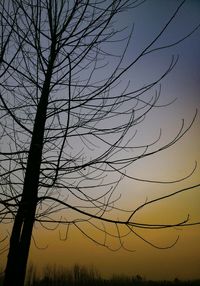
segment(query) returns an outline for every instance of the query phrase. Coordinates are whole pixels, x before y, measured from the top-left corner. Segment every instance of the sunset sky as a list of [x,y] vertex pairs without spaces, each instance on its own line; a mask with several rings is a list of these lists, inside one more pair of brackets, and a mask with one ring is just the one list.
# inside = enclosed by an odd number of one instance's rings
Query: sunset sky
[[[127,169],[127,174],[136,178],[136,180],[126,178],[120,183],[116,192],[121,195],[121,199],[116,203],[118,207],[133,210],[146,201],[159,197],[196,184],[200,183],[200,51],[200,29],[179,45],[155,52],[145,57],[132,69],[128,72],[126,80],[130,80],[130,85],[136,88],[152,81],[168,68],[172,56],[179,56],[178,62],[174,69],[161,81],[161,96],[159,100],[159,105],[165,105],[174,102],[164,107],[159,107],[152,110],[138,128],[135,145],[152,143],[158,136],[161,128],[162,132],[161,140],[157,143],[158,147],[171,141],[180,130],[183,118],[185,123],[185,129],[189,126],[193,119],[197,108],[199,110],[193,125],[183,138],[170,148],[152,156],[138,161]],[[121,250],[113,251],[97,245],[88,239],[75,228],[70,228],[67,240],[59,239],[65,237],[66,227],[61,225],[53,231],[41,228],[37,223],[34,230],[29,261],[33,262],[40,271],[47,264],[71,267],[76,263],[90,267],[91,265],[98,269],[102,275],[108,277],[113,274],[135,275],[139,274],[147,279],[193,279],[200,278],[200,225],[189,227],[180,227],[162,230],[136,230],[138,234],[157,246],[164,247],[171,245],[179,237],[178,241],[172,248],[162,250],[153,247],[133,234],[124,239],[124,246],[132,251]],[[158,34],[180,2],[175,0],[149,0],[133,10],[123,13],[116,22],[116,28],[127,26],[130,31],[132,22],[135,24],[131,41],[127,51],[126,59],[127,63]],[[195,188],[186,192],[142,209],[136,216],[137,221],[149,223],[177,223],[186,219],[189,213],[191,222],[200,221],[200,188]],[[200,0],[188,0],[184,5],[165,33],[158,42],[158,46],[169,44],[183,37],[199,24],[200,6]],[[187,179],[174,183],[166,183],[142,182],[137,179],[157,180],[166,182],[175,181],[188,176],[195,167],[195,162],[198,162],[194,173]],[[86,224],[85,229],[95,237],[99,236]],[[114,43],[111,49],[115,52],[120,52],[120,42],[119,47]],[[0,259],[0,265],[4,265],[6,258],[6,253]],[[116,241],[111,242],[111,246],[115,247]],[[5,226],[0,225],[1,228],[5,230]]]

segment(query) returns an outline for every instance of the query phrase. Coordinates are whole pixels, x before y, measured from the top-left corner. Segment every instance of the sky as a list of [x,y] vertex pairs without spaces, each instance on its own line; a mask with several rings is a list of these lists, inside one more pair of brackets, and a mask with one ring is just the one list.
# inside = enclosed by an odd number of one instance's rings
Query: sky
[[[185,119],[185,126],[189,126],[198,107],[199,112],[193,125],[184,137],[173,146],[163,152],[137,162],[127,170],[128,174],[137,178],[166,181],[177,180],[188,175],[193,169],[197,160],[197,166],[195,172],[188,178],[178,183],[164,184],[141,182],[126,178],[119,184],[117,192],[122,195],[119,206],[131,209],[149,200],[198,183],[200,170],[200,152],[199,148],[200,134],[200,29],[187,39],[176,46],[148,55],[132,69],[128,73],[127,78],[132,86],[136,87],[151,81],[168,67],[172,55],[179,55],[179,60],[174,70],[162,80],[160,104],[166,104],[176,99],[173,103],[167,106],[154,109],[138,129],[136,143],[145,142],[152,142],[158,135],[161,127],[162,135],[159,144],[168,142],[174,138],[181,126],[182,119]],[[58,227],[53,231],[42,229],[36,224],[34,231],[29,260],[40,270],[47,264],[55,264],[70,267],[77,263],[88,267],[92,265],[104,276],[108,277],[113,274],[118,275],[140,275],[148,279],[195,279],[200,278],[199,270],[200,266],[200,226],[170,229],[166,230],[137,230],[142,237],[161,247],[170,245],[179,237],[178,241],[172,248],[163,250],[157,249],[146,243],[136,236],[132,235],[125,242],[125,246],[132,251],[121,250],[113,251],[101,247],[90,241],[76,229],[71,228],[67,240],[61,239],[65,237],[66,227]],[[116,24],[117,26],[124,25],[130,26],[134,22],[134,29],[131,41],[126,55],[127,59],[134,58],[137,54],[159,31],[166,22],[180,1],[170,0],[148,0],[140,6],[120,16]],[[184,220],[189,213],[192,221],[200,220],[199,204],[200,200],[200,189],[196,188],[160,203],[147,207],[137,214],[136,219],[151,223],[161,223]],[[177,17],[160,40],[160,44],[168,43],[183,36],[199,23],[200,1],[188,0],[182,8]],[[99,234],[93,233],[86,225],[86,230],[94,236]],[[119,47],[113,46],[113,50],[120,51]],[[115,246],[115,242],[109,242]],[[2,261],[6,259],[5,254]]]

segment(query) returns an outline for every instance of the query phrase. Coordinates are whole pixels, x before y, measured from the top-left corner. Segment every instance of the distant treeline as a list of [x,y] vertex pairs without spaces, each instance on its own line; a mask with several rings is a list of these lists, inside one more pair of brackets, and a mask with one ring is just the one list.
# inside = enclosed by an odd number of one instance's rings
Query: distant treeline
[[[37,275],[36,268],[32,265],[29,266],[26,278],[26,286],[82,286],[91,286],[89,285],[98,286],[110,286],[114,285],[119,286],[127,286],[131,285],[135,286],[139,285],[143,286],[147,285],[149,286],[153,285],[158,286],[160,285],[165,286],[171,286],[175,285],[184,286],[200,286],[200,280],[195,280],[183,281],[176,278],[172,281],[167,281],[165,280],[161,281],[157,281],[147,280],[138,275],[130,277],[122,275],[113,275],[110,279],[106,279],[102,278],[98,271],[94,267],[88,268],[76,264],[71,270],[67,269],[56,266],[47,266],[41,275]],[[4,285],[3,284],[3,276],[0,277],[0,286]]]

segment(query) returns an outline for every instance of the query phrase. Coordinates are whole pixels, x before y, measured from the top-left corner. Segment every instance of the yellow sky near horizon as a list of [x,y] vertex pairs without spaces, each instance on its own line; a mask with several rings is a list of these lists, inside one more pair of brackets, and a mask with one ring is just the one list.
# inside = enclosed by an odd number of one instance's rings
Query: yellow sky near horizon
[[[67,240],[61,241],[59,237],[59,232],[64,239],[66,228],[61,226],[53,231],[44,230],[36,224],[33,235],[35,243],[32,240],[29,262],[34,264],[39,272],[43,271],[46,265],[55,265],[70,268],[76,263],[88,267],[93,266],[105,277],[109,277],[113,274],[118,275],[136,275],[138,274],[147,279],[172,279],[176,278],[183,279],[195,279],[199,278],[200,259],[200,231],[199,226],[173,229],[169,230],[135,230],[140,234],[150,241],[158,246],[167,246],[174,242],[179,234],[180,237],[176,245],[169,249],[165,250],[156,249],[132,235],[128,239],[124,239],[125,246],[136,252],[130,252],[122,249],[114,252],[99,246],[89,240],[73,227],[70,228]],[[170,179],[174,174],[174,178],[185,175],[190,171],[193,164],[188,164],[187,172],[183,166],[184,162],[192,163],[198,156],[199,123],[197,121],[190,131],[178,145],[166,151],[148,163],[145,163],[145,172],[149,171],[150,179],[154,173],[153,169],[160,169],[160,173],[156,170],[157,178],[159,174],[161,178]],[[174,222],[175,216],[178,221],[186,218],[189,212],[193,221],[199,220],[199,210],[200,194],[199,189],[195,189],[162,202],[152,207],[148,207],[137,215],[135,219],[150,223],[155,222],[159,223]],[[189,178],[181,182],[168,185],[143,183],[136,183],[128,179],[121,182],[117,191],[122,194],[121,206],[125,206],[128,208],[135,207],[139,204],[143,203],[148,195],[149,199],[168,193],[179,189],[199,182],[199,165],[196,172]],[[183,153],[186,148],[191,151],[190,156],[182,157]],[[87,233],[91,234],[95,231],[86,226]],[[118,246],[117,241],[111,242],[111,246]],[[136,169],[138,175],[141,173],[140,166]],[[179,170],[176,175],[174,172],[176,168]],[[97,233],[96,238],[101,237]],[[176,154],[176,161],[173,160]],[[109,224],[106,228],[110,229]],[[4,263],[6,258],[4,254]],[[155,165],[152,165],[153,160]]]
[[[124,245],[136,252],[129,252],[122,249],[118,251],[114,252],[99,246],[89,240],[72,227],[69,232],[68,240],[64,241],[60,241],[59,230],[64,237],[65,230],[58,229],[53,232],[49,231],[45,231],[41,236],[36,234],[36,241],[39,247],[44,247],[48,245],[47,250],[42,250],[36,249],[33,243],[29,259],[41,269],[47,264],[57,264],[70,268],[76,263],[90,267],[92,264],[104,277],[109,277],[113,274],[135,275],[139,274],[147,279],[173,279],[176,277],[180,279],[195,279],[199,278],[200,261],[200,227],[196,226],[167,230],[136,230],[139,234],[144,235],[144,238],[161,247],[171,245],[179,235],[180,237],[176,245],[169,249],[165,250],[156,249],[142,241],[133,235],[124,240]],[[140,162],[130,169],[128,173],[140,177],[144,177],[151,179],[173,180],[181,178],[188,175],[192,170],[195,164],[196,159],[198,163],[197,167],[193,175],[180,183],[167,184],[141,183],[126,179],[119,184],[116,194],[122,194],[121,200],[116,205],[130,209],[134,208],[145,201],[148,196],[149,200],[189,186],[199,184],[200,162],[199,144],[200,140],[200,118],[199,115],[191,129],[176,145],[149,159]],[[158,223],[179,222],[187,218],[187,215],[190,214],[191,221],[199,221],[200,188],[196,188],[179,195],[158,203],[139,212],[135,219],[139,221]],[[111,243],[112,247],[119,245],[116,241]],[[191,112],[186,123],[189,124],[191,117]],[[35,232],[40,234],[40,228]],[[93,229],[86,233],[93,233]],[[180,118],[183,112],[180,109]],[[95,237],[100,238],[97,233]],[[178,105],[173,108],[178,109]]]

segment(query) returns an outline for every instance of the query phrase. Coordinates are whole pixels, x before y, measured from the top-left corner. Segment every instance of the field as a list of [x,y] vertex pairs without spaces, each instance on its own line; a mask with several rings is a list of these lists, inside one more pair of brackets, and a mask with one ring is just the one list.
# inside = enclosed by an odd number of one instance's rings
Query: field
[[[130,277],[119,275],[120,276],[114,275],[109,279],[103,279],[96,269],[92,267],[88,269],[82,266],[76,265],[71,269],[67,269],[49,266],[46,267],[41,275],[37,275],[36,269],[32,264],[28,270],[26,281],[26,286],[79,286],[91,286],[89,285],[98,286],[110,286],[114,285],[119,286],[127,286],[131,285],[136,286],[149,286],[153,285],[158,286],[173,286],[177,285],[182,286],[195,286],[200,285],[200,279],[196,280],[182,281],[176,278],[172,281],[167,281],[165,280],[161,281],[157,281],[147,280],[138,275]],[[0,280],[0,286],[2,285],[3,278],[1,275]]]

